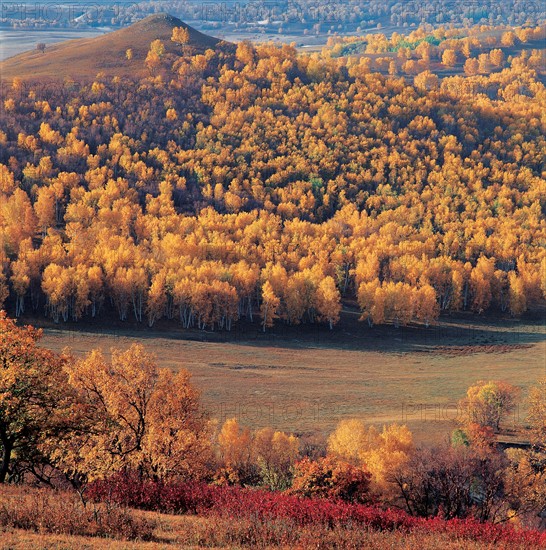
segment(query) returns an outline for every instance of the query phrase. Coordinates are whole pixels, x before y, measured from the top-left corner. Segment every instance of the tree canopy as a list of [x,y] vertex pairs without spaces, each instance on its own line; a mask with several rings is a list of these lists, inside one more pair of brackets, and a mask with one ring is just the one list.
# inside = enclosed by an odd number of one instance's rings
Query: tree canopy
[[[338,322],[342,300],[358,301],[363,319],[372,324],[432,323],[442,311],[499,311],[518,316],[546,293],[544,150],[543,106],[546,92],[536,72],[538,57],[526,50],[507,61],[498,52],[502,43],[481,44],[480,35],[458,38],[445,29],[432,40],[421,30],[408,38],[419,56],[463,57],[478,45],[491,51],[486,64],[497,68],[490,74],[437,77],[426,68],[413,79],[371,70],[368,58],[334,57],[329,53],[302,55],[290,46],[240,44],[235,53],[209,50],[195,55],[168,54],[160,40],[151,44],[148,59],[151,75],[136,82],[97,74],[94,82],[42,87],[19,81],[2,91],[3,110],[0,126],[0,300],[18,316],[26,311],[44,312],[58,322],[108,314],[153,324],[162,318],[178,318],[185,327],[230,329],[235,321],[260,313],[264,331],[278,319],[288,323],[323,322],[332,327]],[[366,44],[373,51],[395,47],[400,37],[385,40],[375,35]],[[528,40],[540,35],[539,28],[517,40]]]

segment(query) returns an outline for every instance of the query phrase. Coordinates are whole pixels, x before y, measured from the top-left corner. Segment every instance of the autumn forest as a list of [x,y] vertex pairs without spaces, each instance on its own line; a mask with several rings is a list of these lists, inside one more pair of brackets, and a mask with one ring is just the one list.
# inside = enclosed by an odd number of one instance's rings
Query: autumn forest
[[[500,47],[539,40],[543,27],[483,42],[439,32],[432,41],[423,34],[383,41],[375,35],[367,48],[376,58],[343,55],[335,39],[322,53],[300,54],[293,46],[251,45],[193,51],[176,29],[168,48],[159,39],[151,43],[145,62],[146,74],[138,79],[100,74],[86,83],[70,81],[43,83],[14,79],[3,87],[0,126],[0,302],[13,314],[47,315],[57,322],[112,315],[152,325],[160,318],[177,319],[185,327],[229,330],[239,318],[257,322],[266,330],[276,322],[337,324],[344,303],[358,304],[362,320],[372,324],[432,323],[443,311],[502,312],[518,317],[546,294],[544,143],[544,85],[537,67],[538,49],[506,57]],[[471,59],[485,48],[490,57],[468,74],[436,77],[430,63],[453,65],[459,57]],[[377,51],[399,52],[391,70],[381,74]]]
[[[457,1],[446,13],[413,12],[409,5],[371,3],[366,9],[375,19],[355,17],[355,2],[321,3],[332,14],[339,7],[339,24],[327,27],[305,18],[291,2],[281,18],[225,24],[233,32],[280,29],[274,40],[232,42],[205,34],[170,15],[157,13],[141,20],[130,10],[115,22],[134,24],[104,33],[82,15],[73,21],[75,41],[42,41],[31,50],[0,60],[0,546],[25,550],[41,548],[242,548],[478,550],[546,548],[546,331],[546,169],[546,27],[536,7],[507,20],[484,0],[482,12]],[[49,37],[39,19],[26,20],[39,36]],[[305,42],[288,44],[288,22]],[[156,10],[153,1],[138,9]],[[305,14],[316,4],[305,1]]]

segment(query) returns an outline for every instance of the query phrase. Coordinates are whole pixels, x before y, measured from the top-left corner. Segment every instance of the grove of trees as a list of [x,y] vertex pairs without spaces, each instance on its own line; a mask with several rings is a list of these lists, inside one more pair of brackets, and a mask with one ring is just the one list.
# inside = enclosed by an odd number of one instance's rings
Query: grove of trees
[[[546,293],[544,138],[543,108],[546,92],[526,53],[490,76],[438,78],[426,71],[412,83],[394,74],[387,77],[370,71],[367,59],[333,58],[328,54],[299,55],[292,46],[239,44],[235,53],[208,50],[205,54],[176,56],[155,40],[148,56],[149,76],[138,81],[98,74],[90,83],[34,84],[17,79],[2,91],[0,125],[0,303],[16,315],[45,313],[58,322],[109,314],[153,325],[159,318],[178,319],[186,327],[230,329],[237,319],[259,317],[264,331],[279,318],[289,323],[322,322],[332,327],[339,319],[343,300],[356,301],[369,324],[432,323],[442,311],[502,311],[517,317]],[[493,48],[490,63],[504,63]]]

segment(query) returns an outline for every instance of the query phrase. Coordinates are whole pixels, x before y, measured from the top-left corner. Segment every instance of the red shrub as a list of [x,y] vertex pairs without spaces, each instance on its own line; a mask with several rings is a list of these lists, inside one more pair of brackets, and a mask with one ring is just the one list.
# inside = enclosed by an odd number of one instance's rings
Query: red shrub
[[107,501],[123,506],[170,513],[190,513],[217,516],[260,523],[274,521],[283,521],[295,527],[314,526],[325,526],[331,528],[358,525],[372,530],[387,531],[421,531],[427,533],[446,533],[458,538],[497,543],[502,542],[546,545],[546,534],[535,531],[519,531],[510,526],[501,526],[489,523],[481,523],[473,519],[457,519],[445,520],[439,517],[431,519],[413,517],[400,510],[384,509],[374,506],[344,502],[340,500],[312,499],[263,490],[226,486],[212,486],[196,482],[173,482],[167,483],[139,479],[135,474],[120,473],[107,480],[93,482],[88,489],[89,498],[96,501]]

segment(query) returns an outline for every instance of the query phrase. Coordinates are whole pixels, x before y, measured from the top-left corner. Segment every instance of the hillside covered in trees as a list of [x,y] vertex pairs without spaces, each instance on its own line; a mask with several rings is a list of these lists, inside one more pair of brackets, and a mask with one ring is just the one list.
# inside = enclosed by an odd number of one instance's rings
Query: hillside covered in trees
[[[185,32],[175,30],[170,41],[153,40],[141,65],[143,77],[99,74],[87,82],[66,78],[53,84],[13,78],[2,90],[0,128],[0,302],[16,315],[32,311],[65,321],[115,312],[121,320],[132,318],[152,324],[161,317],[177,318],[187,327],[229,329],[238,318],[258,318],[264,329],[276,321],[337,323],[343,300],[357,301],[364,319],[371,323],[430,323],[443,311],[499,311],[520,315],[546,293],[544,138],[545,89],[536,72],[541,53],[530,50],[500,59],[493,41],[486,66],[493,71],[469,70],[466,75],[440,78],[427,69],[414,76],[399,73],[380,75],[366,58],[348,55],[300,54],[291,46],[239,44],[235,52],[215,47],[195,52]],[[425,42],[444,63],[464,54],[453,42]],[[543,36],[543,29],[531,29],[533,41]],[[513,34],[513,44],[530,38]],[[134,63],[128,47],[125,63]]]

